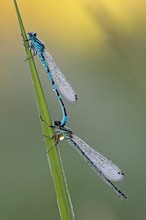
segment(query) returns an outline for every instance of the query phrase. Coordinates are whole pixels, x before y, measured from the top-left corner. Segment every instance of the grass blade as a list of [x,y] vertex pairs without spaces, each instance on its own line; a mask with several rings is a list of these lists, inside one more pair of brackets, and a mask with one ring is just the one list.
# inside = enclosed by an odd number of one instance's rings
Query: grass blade
[[[55,142],[54,139],[51,139],[44,137],[46,149],[47,153],[49,151],[47,155],[50,168],[56,193],[58,206],[59,208],[60,215],[62,220],[73,220],[74,218],[74,214],[71,201],[66,182],[63,168],[62,166],[60,154],[58,150],[57,146],[55,146]],[[14,3],[18,20],[22,37],[23,37],[25,49],[26,51],[27,57],[29,57],[28,61],[30,69],[33,85],[35,95],[39,114],[47,124],[45,123],[41,120],[42,131],[46,136],[51,137],[53,136],[53,128],[48,128],[47,123],[48,125],[52,125],[51,119],[50,116],[47,105],[42,88],[37,71],[31,51],[29,49],[29,45],[27,41],[24,40],[27,39],[27,38],[23,23],[21,17],[16,0],[14,0]],[[51,152],[48,150],[52,148]]]

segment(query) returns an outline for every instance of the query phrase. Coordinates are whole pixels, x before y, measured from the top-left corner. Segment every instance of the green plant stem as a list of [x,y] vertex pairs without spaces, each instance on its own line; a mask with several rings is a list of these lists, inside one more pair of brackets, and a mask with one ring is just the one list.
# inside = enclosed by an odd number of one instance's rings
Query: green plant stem
[[[14,3],[19,24],[21,32],[24,42],[24,44],[27,56],[29,58],[28,61],[31,73],[36,100],[39,114],[46,123],[45,123],[41,120],[42,131],[45,136],[44,136],[46,151],[48,152],[47,155],[50,168],[56,193],[58,206],[60,214],[62,220],[72,220],[74,219],[74,215],[71,201],[66,182],[63,167],[62,167],[60,155],[54,139],[47,138],[46,136],[51,137],[53,136],[53,128],[47,126],[47,124],[52,125],[52,124],[46,101],[44,95],[39,78],[37,71],[31,51],[29,49],[29,45],[28,41],[25,41],[27,38],[23,23],[21,17],[16,0],[14,0]],[[48,150],[51,149],[50,151]]]

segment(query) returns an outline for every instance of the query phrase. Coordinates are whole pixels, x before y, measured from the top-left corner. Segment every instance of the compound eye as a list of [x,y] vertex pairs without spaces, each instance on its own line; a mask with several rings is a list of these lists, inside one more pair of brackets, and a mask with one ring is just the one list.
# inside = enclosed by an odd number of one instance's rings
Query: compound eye
[[27,36],[28,35],[29,36],[36,37],[37,33],[36,35],[36,32],[28,32]]

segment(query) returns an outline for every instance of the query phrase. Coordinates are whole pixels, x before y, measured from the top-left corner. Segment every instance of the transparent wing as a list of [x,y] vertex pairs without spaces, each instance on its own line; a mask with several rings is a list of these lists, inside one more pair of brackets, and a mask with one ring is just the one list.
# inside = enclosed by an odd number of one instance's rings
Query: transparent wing
[[127,198],[125,194],[117,187],[110,181],[119,181],[123,180],[124,176],[124,175],[120,169],[113,163],[110,161],[105,157],[96,151],[84,142],[83,140],[76,136],[77,135],[71,134],[70,136],[69,132],[67,135],[66,133],[66,139],[82,156],[91,166],[96,173],[100,176],[102,180],[112,188],[117,193],[120,198],[121,199],[125,201]]
[[83,157],[91,166],[98,174],[99,176],[103,176],[109,180],[112,181],[119,181],[123,180],[124,176],[123,172],[113,163],[104,156],[98,152],[96,151],[88,145],[81,139],[75,135],[73,133],[70,140],[71,142],[72,140],[72,146],[74,143],[74,146]]
[[77,96],[73,89],[72,88],[72,87],[66,79],[60,70],[57,66],[52,57],[47,50],[48,49],[44,49],[44,56],[47,63],[53,79],[55,83],[57,88],[60,92],[66,99],[69,102],[73,104],[77,102]]
[[88,145],[81,139],[72,133],[72,132],[69,128],[65,127],[58,127],[59,125],[55,120],[55,125],[56,125],[55,129],[56,129],[55,133],[61,135],[61,139],[60,137],[59,140],[63,140],[62,137],[64,137],[68,143],[76,149],[79,153],[87,162],[106,184],[108,184],[118,195],[121,199],[125,201],[127,198],[125,194],[116,186],[111,182],[114,181],[119,181],[123,180],[124,176],[123,172],[113,163],[104,156],[98,152],[96,151]]

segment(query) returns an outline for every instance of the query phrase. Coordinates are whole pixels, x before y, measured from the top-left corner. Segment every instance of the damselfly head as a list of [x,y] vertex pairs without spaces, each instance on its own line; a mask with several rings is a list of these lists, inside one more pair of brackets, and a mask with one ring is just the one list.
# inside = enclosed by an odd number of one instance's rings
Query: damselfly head
[[55,120],[54,123],[55,126],[60,126],[61,125],[61,121],[57,120]]
[[35,32],[28,32],[27,35],[29,38],[36,37],[37,33]]

